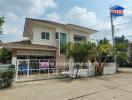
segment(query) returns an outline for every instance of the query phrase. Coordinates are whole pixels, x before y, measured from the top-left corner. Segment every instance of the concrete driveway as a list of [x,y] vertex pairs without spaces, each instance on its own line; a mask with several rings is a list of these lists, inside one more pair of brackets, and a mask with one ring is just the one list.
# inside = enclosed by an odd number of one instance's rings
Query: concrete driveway
[[130,73],[122,73],[114,75],[103,76],[99,77],[89,77],[89,78],[73,80],[68,78],[63,79],[36,81],[32,82],[18,83],[12,88],[0,91],[0,100],[132,100],[132,73],[128,72]]

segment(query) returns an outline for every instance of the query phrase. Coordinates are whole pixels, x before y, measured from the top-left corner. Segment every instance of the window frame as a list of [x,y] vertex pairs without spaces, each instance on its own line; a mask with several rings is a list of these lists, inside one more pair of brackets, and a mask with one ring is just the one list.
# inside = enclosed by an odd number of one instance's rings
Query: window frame
[[50,40],[50,33],[48,32],[41,32],[41,39],[44,40]]
[[55,35],[55,39],[58,40],[59,40],[59,32],[56,32]]
[[[59,45],[60,45],[60,50],[59,51],[60,51],[60,54],[66,54],[66,49],[65,46],[67,44],[67,33],[60,32],[60,38],[59,39],[60,39],[60,42]],[[65,38],[65,41],[62,39],[62,37]],[[64,43],[61,43],[61,42],[64,42]],[[64,45],[64,48],[63,45]],[[62,39],[62,40],[61,40]]]

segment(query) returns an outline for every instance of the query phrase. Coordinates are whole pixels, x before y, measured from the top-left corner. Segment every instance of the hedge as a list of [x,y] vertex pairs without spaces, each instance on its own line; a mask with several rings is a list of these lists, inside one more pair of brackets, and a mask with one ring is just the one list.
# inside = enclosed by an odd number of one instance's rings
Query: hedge
[[3,88],[11,87],[12,85],[12,83],[14,79],[14,71],[10,70],[4,72],[0,72],[0,86],[1,90]]

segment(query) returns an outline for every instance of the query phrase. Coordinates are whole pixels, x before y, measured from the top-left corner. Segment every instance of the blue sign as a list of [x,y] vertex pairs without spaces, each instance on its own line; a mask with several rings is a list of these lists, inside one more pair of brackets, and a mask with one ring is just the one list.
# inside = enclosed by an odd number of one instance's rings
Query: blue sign
[[123,16],[124,14],[124,8],[120,6],[116,5],[116,6],[111,7],[111,15],[114,17]]

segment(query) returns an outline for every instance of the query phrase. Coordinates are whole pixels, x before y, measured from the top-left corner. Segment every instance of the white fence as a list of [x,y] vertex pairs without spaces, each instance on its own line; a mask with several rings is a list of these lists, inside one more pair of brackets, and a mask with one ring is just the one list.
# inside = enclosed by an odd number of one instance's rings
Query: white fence
[[56,66],[56,60],[54,59],[24,59],[22,60],[17,60],[16,73],[16,81],[22,81],[35,80],[44,79],[55,78],[66,77],[68,74],[67,75],[68,69],[67,67],[61,67],[61,68]]
[[[66,66],[68,65],[59,67],[56,64],[56,60],[52,59],[24,59],[22,60],[17,60],[16,73],[16,81],[24,81],[44,79],[57,78],[59,78],[69,76],[73,78],[75,77],[77,70],[73,68],[75,67],[73,66]],[[83,69],[79,69],[78,72],[78,76],[84,77],[93,76],[95,75],[95,71],[93,66],[89,65],[91,66],[86,67],[88,68]],[[103,74],[105,75],[109,74],[113,74],[116,73],[116,68],[115,63],[107,63],[105,67],[104,68]]]

